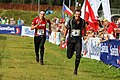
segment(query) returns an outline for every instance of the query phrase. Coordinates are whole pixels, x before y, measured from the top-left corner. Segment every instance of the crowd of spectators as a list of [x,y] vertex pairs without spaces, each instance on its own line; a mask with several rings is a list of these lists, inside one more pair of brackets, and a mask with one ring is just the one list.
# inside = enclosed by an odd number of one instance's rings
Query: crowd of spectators
[[[83,38],[86,42],[90,37],[97,38],[95,37],[100,38],[101,43],[102,42],[105,41],[109,39],[117,39],[119,38],[116,38],[120,36],[119,34],[117,34],[115,30],[120,28],[120,18],[118,18],[116,24],[115,22],[111,22],[106,19],[98,19],[98,22],[99,24],[97,32],[95,32],[93,27],[91,25],[90,26],[88,22],[86,22],[86,36],[83,37]],[[57,16],[53,18],[52,21],[52,31],[54,32],[54,36],[53,36],[55,40],[53,43],[57,43],[55,44],[60,45],[62,37],[63,37],[63,34],[65,30],[65,23],[67,22],[63,21],[61,20],[63,19],[59,19]]]
[[18,25],[16,26],[24,25],[24,20],[23,20],[19,17],[17,21],[12,17],[13,18],[4,17],[0,16],[0,24],[13,25]]

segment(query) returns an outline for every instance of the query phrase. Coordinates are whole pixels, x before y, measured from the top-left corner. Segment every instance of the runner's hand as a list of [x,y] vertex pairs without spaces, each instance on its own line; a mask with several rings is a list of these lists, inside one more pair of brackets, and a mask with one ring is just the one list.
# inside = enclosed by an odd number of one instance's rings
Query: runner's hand
[[65,37],[64,38],[63,36],[62,41],[65,41]]
[[48,33],[51,35],[51,31],[52,32],[50,29]]
[[37,24],[33,27],[35,28],[40,24]]

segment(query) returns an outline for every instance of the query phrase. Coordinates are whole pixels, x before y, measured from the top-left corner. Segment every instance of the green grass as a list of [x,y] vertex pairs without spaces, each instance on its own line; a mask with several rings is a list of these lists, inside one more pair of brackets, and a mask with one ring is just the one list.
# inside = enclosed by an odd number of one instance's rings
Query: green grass
[[120,80],[120,70],[118,70],[114,67],[108,68],[108,65],[105,64],[100,61],[84,58],[81,59],[81,63],[80,63],[77,76],[73,75],[75,56],[75,54],[72,59],[68,60],[66,56],[66,50],[64,50],[60,49],[60,47],[48,42],[48,40],[45,44],[45,52],[44,61],[45,65],[41,65],[35,61],[35,55],[34,51],[33,38],[17,36],[15,35],[10,35],[0,34],[0,61],[1,59],[0,68],[0,80]]

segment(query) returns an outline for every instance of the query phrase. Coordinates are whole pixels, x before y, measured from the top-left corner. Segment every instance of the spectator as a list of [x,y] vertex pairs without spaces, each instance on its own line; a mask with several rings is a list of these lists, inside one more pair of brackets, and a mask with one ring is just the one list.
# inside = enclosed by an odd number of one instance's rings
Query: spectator
[[16,22],[13,17],[12,19],[11,17],[10,21],[10,25],[15,25],[16,23]]
[[56,44],[59,45],[60,45],[60,28],[57,28],[56,35]]
[[118,28],[120,28],[120,18],[118,18],[117,23]]
[[115,38],[115,34],[114,27],[108,20],[104,20],[104,23],[103,24],[105,28],[105,30],[107,33],[108,34],[113,35]]
[[5,19],[5,24],[9,25],[7,24],[9,24],[9,20],[6,16]]
[[46,14],[45,12],[46,15],[53,14],[53,12],[50,8],[49,6],[46,10]]
[[19,27],[22,23],[22,21],[20,17],[19,18],[17,22],[17,24]]
[[1,24],[5,24],[6,22],[5,21],[5,17],[3,17],[1,23]]

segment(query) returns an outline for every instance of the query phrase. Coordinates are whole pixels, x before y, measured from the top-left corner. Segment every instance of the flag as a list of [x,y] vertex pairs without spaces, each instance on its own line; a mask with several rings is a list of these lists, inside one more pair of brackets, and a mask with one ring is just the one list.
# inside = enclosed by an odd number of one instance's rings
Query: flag
[[100,0],[102,1],[102,5],[103,9],[104,17],[105,18],[109,21],[111,22],[111,16],[110,5],[109,0]]
[[101,0],[88,0],[90,4],[90,5],[92,8],[95,15],[96,16],[98,16],[98,10],[101,4]]
[[98,25],[97,16],[95,16],[95,13],[94,13],[92,8],[89,2],[87,1],[89,0],[85,0],[82,8],[82,12],[85,13],[81,16],[84,20],[85,18],[86,23],[87,21],[92,28],[93,26],[94,31],[96,32],[98,29]]
[[61,22],[65,22],[64,14],[62,14]]
[[70,16],[74,15],[73,14],[73,13],[64,3],[63,5],[63,12],[66,13]]

